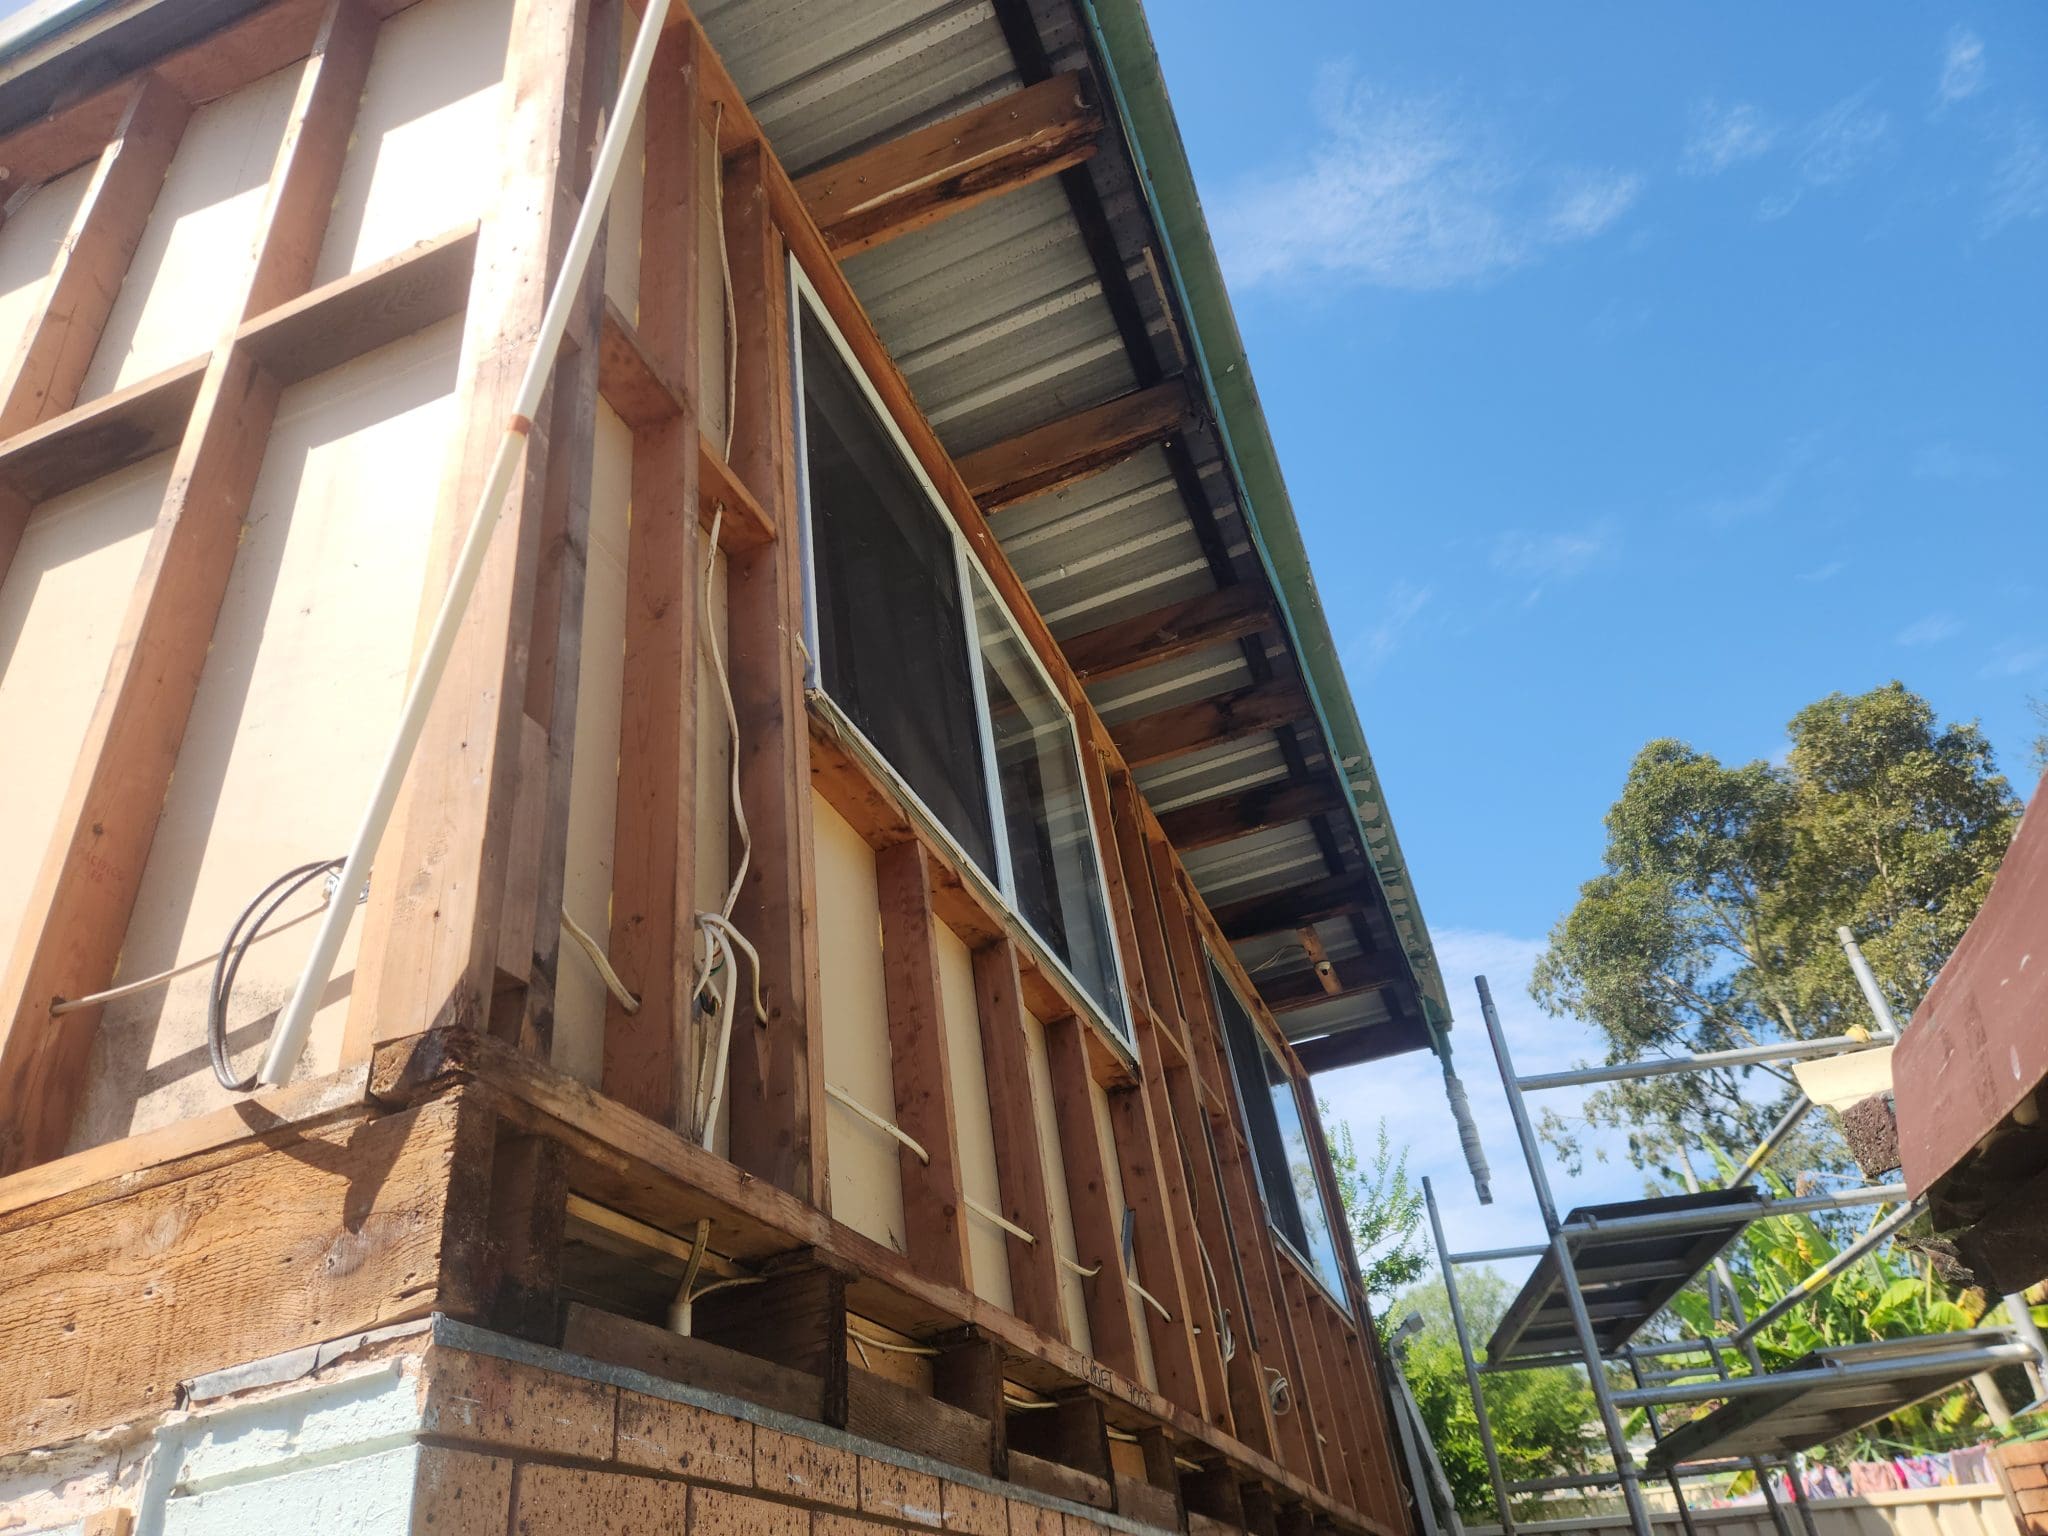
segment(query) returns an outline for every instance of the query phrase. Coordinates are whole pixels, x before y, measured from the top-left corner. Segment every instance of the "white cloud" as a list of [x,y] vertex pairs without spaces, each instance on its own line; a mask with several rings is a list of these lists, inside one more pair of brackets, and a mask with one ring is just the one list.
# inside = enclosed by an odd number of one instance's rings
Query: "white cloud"
[[2039,219],[2048,213],[2048,138],[2037,121],[2022,118],[2012,129],[2010,146],[1992,174],[1982,225],[1985,237],[1995,236],[2013,224]]
[[1833,560],[1804,573],[1800,573],[1796,579],[1809,583],[1822,583],[1832,580],[1845,569],[1845,563],[1840,560]]
[[1981,670],[1984,677],[2022,677],[2048,670],[2048,646],[2010,638],[1999,645]]
[[1523,606],[1535,604],[1549,584],[1573,579],[1617,552],[1619,542],[1610,525],[1603,523],[1582,531],[1534,532],[1510,529],[1494,537],[1489,553],[1489,564],[1496,571],[1531,584]]
[[1969,28],[1957,27],[1950,32],[1944,46],[1941,69],[1936,91],[1937,108],[1944,108],[1976,95],[1986,84],[1987,70],[1983,40]]
[[1366,676],[1375,673],[1397,650],[1405,633],[1434,596],[1432,587],[1416,587],[1404,581],[1396,585],[1376,622],[1353,647],[1361,670]]
[[1693,175],[1713,175],[1765,154],[1775,142],[1779,131],[1775,123],[1756,105],[1742,101],[1725,104],[1710,100],[1695,105],[1692,124],[1682,155],[1683,170]]
[[1422,292],[1483,282],[1536,259],[1548,250],[1590,239],[1612,226],[1640,195],[1641,179],[1612,169],[1531,165],[1505,150],[1491,127],[1443,98],[1399,96],[1372,88],[1346,62],[1325,68],[1313,96],[1320,141],[1297,167],[1245,181],[1221,201],[1214,221],[1225,267],[1236,284],[1317,276]]
[[1887,113],[1868,104],[1871,88],[1867,88],[1837,103],[1809,124],[1803,134],[1797,163],[1800,176],[1809,185],[1822,187],[1837,185],[1856,175],[1882,148],[1891,130]]
[[1782,505],[1792,485],[1793,475],[1790,469],[1779,469],[1753,489],[1713,499],[1706,504],[1704,512],[1710,522],[1723,526],[1745,521],[1774,512]]
[[[1450,1034],[1455,1066],[1467,1090],[1492,1175],[1493,1206],[1480,1207],[1444,1095],[1440,1063],[1423,1051],[1323,1074],[1314,1089],[1368,1146],[1375,1126],[1384,1116],[1394,1145],[1411,1148],[1411,1173],[1430,1176],[1453,1249],[1490,1248],[1542,1241],[1541,1223],[1488,1040],[1471,977],[1486,975],[1518,1073],[1526,1075],[1604,1059],[1604,1042],[1592,1029],[1574,1020],[1547,1017],[1528,995],[1530,975],[1546,944],[1540,939],[1453,928],[1433,931],[1457,1024]],[[1569,1178],[1553,1158],[1545,1164],[1561,1212],[1579,1204],[1641,1196],[1644,1178],[1626,1162],[1624,1136],[1604,1130],[1584,1134],[1588,1153],[1605,1152],[1606,1161],[1589,1155],[1579,1177]],[[1532,1095],[1531,1114],[1551,1109],[1571,1118],[1579,1115],[1587,1089]],[[1519,1278],[1527,1263],[1507,1267]]]
[[1952,482],[1986,481],[1998,478],[2005,471],[2002,461],[1994,455],[1943,440],[1928,444],[1917,450],[1912,459],[1912,473],[1919,478]]
[[1907,647],[1920,647],[1939,643],[1958,634],[1964,626],[1950,614],[1937,612],[1926,615],[1899,631],[1895,638],[1897,644]]

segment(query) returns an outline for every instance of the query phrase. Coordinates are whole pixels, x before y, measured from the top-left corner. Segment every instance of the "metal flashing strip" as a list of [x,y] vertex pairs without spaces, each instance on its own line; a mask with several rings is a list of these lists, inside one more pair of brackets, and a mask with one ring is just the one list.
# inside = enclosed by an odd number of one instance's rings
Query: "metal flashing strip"
[[1009,1500],[1027,1503],[1132,1536],[1157,1536],[1162,1528],[1144,1525],[1116,1513],[1063,1500],[1029,1488],[861,1437],[831,1426],[628,1367],[619,1366],[487,1330],[437,1312],[432,1315],[430,1343],[522,1364],[589,1381],[619,1387],[738,1419],[830,1447],[930,1475]]

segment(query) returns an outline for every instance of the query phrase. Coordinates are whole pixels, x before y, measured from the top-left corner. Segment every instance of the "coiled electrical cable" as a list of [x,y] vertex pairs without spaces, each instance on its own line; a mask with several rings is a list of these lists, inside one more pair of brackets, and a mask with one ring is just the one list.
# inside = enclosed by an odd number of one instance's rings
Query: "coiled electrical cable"
[[246,1093],[256,1087],[257,1073],[240,1079],[235,1075],[226,1037],[226,1012],[239,966],[247,951],[282,905],[309,883],[341,868],[345,860],[335,858],[302,865],[274,879],[240,913],[216,959],[207,1004],[207,1044],[214,1074],[221,1086],[229,1092]]

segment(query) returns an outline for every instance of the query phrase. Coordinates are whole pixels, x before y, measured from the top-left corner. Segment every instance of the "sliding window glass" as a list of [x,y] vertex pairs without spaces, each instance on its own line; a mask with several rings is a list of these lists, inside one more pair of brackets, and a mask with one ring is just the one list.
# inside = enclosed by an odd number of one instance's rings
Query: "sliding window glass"
[[1074,721],[833,333],[797,283],[802,488],[807,518],[813,684],[986,879],[1109,1024],[1129,1035]]
[[1280,1059],[1256,1025],[1241,998],[1212,962],[1211,981],[1252,1145],[1253,1158],[1273,1228],[1314,1270],[1330,1293],[1343,1304],[1346,1291],[1329,1213],[1316,1177],[1313,1148],[1294,1087]]
[[857,378],[808,306],[801,306],[804,453],[815,591],[816,663],[821,687],[973,860],[985,869],[994,869],[994,844],[960,564],[951,527],[927,495]]
[[1077,982],[1121,1025],[1123,1011],[1074,725],[993,593],[977,572],[973,581],[987,702],[1015,905],[1019,914],[1064,963]]

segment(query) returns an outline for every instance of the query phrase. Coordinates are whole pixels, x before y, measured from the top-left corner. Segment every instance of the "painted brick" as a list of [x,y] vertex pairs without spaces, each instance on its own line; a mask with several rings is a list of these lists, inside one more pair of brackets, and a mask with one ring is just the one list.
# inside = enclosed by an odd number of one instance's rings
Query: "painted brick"
[[592,1532],[608,1536],[673,1536],[685,1529],[688,1487],[681,1483],[624,1473],[528,1464],[517,1469],[511,1536],[586,1536]]
[[853,1453],[759,1426],[755,1427],[754,1484],[764,1492],[848,1508],[859,1507],[857,1459]]
[[754,1466],[754,1425],[700,1408],[626,1390],[620,1390],[616,1456],[621,1463],[743,1486],[752,1486]]
[[691,1490],[689,1509],[689,1536],[807,1536],[812,1518],[808,1510],[738,1493],[701,1487]]
[[1064,1536],[1062,1524],[1062,1512],[1014,1500],[1008,1503],[1009,1536]]
[[428,1356],[426,1403],[421,1420],[424,1433],[501,1448],[536,1450],[557,1456],[608,1461],[614,1449],[617,1392],[613,1387],[486,1356],[436,1348]]
[[509,1518],[514,1468],[511,1460],[442,1447],[422,1447],[415,1475],[412,1536],[503,1536]]
[[860,1508],[866,1513],[931,1526],[940,1526],[942,1518],[939,1479],[934,1475],[863,1457],[859,1462]]
[[941,1497],[942,1523],[947,1530],[961,1533],[965,1536],[1008,1536],[1009,1527],[1005,1501],[1001,1496],[942,1479]]

